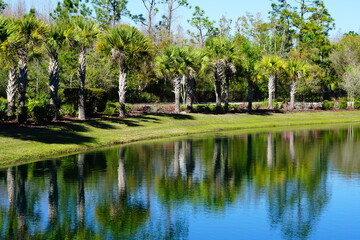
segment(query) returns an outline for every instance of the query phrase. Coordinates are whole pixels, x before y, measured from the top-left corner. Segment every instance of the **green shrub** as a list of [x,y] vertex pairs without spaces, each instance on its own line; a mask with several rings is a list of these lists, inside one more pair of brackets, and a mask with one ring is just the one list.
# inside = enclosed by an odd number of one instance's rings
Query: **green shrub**
[[[104,111],[106,107],[107,97],[106,91],[102,89],[90,88],[86,88],[85,91],[85,110],[86,114],[93,114],[96,112],[102,112]],[[78,104],[78,88],[65,88],[63,91],[63,102],[66,104],[72,104],[77,110]]]
[[360,101],[355,101],[354,104],[354,109],[360,109]]
[[322,105],[322,109],[325,110],[329,110],[334,108],[334,103],[327,100],[325,100]]
[[61,105],[59,112],[60,112],[60,115],[65,116],[65,115],[69,116],[74,117],[77,115],[77,111],[74,106],[75,105],[69,104],[65,104]]
[[339,104],[339,109],[347,109],[348,106],[347,101],[340,101]]
[[180,110],[182,111],[186,111],[187,110],[187,106],[182,104],[181,106],[180,104]]
[[107,101],[105,110],[103,112],[104,114],[109,115],[113,115],[117,113],[118,113],[119,109],[119,102],[115,102]]
[[7,108],[7,100],[3,98],[0,98],[0,120],[4,120],[6,116]]
[[28,111],[35,122],[36,123],[42,123],[50,120],[53,116],[52,112],[50,109],[49,99],[48,97],[44,95],[40,95],[35,98],[29,99],[27,103],[27,107]]

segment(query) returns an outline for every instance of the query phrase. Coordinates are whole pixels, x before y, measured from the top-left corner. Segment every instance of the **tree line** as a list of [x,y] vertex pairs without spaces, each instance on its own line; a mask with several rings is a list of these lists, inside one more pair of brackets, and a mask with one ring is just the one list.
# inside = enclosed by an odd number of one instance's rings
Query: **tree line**
[[[133,101],[168,101],[174,92],[175,112],[179,114],[181,99],[190,113],[194,101],[215,101],[217,113],[229,111],[229,101],[248,101],[247,109],[252,110],[252,102],[266,99],[268,109],[274,109],[276,102],[289,102],[289,109],[295,109],[295,100],[306,101],[340,100],[355,101],[359,96],[360,58],[359,35],[354,32],[347,33],[334,43],[329,41],[329,32],[334,29],[334,21],[322,0],[302,0],[295,2],[284,0],[272,0],[268,19],[264,20],[261,16],[248,13],[235,20],[222,17],[218,22],[211,20],[199,6],[192,7],[186,0],[141,0],[147,15],[133,14],[127,8],[127,0],[65,0],[60,2],[46,19],[34,9],[17,15],[4,1],[0,1],[0,57],[4,63],[0,71],[0,96],[6,97],[6,118],[25,122],[29,112],[40,108],[40,102],[47,102],[46,111],[51,112],[53,119],[59,119],[63,98],[63,88],[68,87],[78,87],[77,111],[79,120],[87,117],[85,86],[104,89],[112,101],[117,98],[119,116],[125,116],[127,97]],[[194,11],[188,23],[193,27],[185,34],[175,30],[175,13],[181,8]],[[156,22],[160,4],[166,7],[160,21]],[[134,22],[131,26],[123,23],[124,16]]]

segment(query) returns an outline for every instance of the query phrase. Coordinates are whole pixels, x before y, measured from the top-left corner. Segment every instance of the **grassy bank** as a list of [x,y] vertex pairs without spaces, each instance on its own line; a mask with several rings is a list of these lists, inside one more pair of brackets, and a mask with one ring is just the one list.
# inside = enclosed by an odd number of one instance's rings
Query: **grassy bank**
[[324,112],[298,113],[282,113],[254,115],[246,114],[209,115],[201,114],[184,114],[174,115],[170,114],[146,115],[135,117],[121,119],[117,118],[100,120],[77,121],[66,123],[58,123],[47,126],[14,126],[4,125],[0,126],[0,166],[2,166],[31,161],[50,156],[76,152],[115,144],[191,134],[213,132],[227,130],[265,128],[285,128],[292,126],[311,124],[328,124],[352,122],[360,122],[360,111]]

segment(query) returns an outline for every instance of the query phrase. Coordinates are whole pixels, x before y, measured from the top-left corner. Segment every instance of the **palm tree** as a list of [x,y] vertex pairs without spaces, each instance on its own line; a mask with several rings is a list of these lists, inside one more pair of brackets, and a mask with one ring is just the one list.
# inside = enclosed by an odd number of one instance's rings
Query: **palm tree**
[[170,79],[173,83],[174,87],[175,101],[175,113],[180,113],[180,101],[181,81],[185,73],[185,63],[184,63],[180,53],[182,50],[181,48],[176,46],[170,45],[164,49],[162,55],[158,56],[155,61],[157,65],[157,75],[166,79]]
[[188,46],[190,47],[185,47],[183,51],[182,52],[182,56],[185,66],[185,95],[186,111],[188,112],[192,112],[192,108],[194,96],[195,86],[195,80],[199,73],[202,67],[203,63],[204,56],[200,49],[195,47],[192,47]]
[[229,93],[229,81],[234,75],[236,71],[235,63],[239,57],[239,52],[235,44],[227,39],[226,37],[221,36],[217,37],[213,37],[207,40],[205,44],[205,51],[208,58],[208,65],[211,66],[212,71],[214,79],[215,86],[216,104],[216,112],[222,112],[221,100],[224,99],[225,106],[225,110],[229,109],[228,108],[229,100],[228,101]]
[[15,31],[17,35],[18,41],[20,41],[20,47],[17,52],[18,57],[19,77],[19,95],[20,93],[19,102],[18,121],[22,122],[26,120],[26,112],[25,108],[26,98],[26,91],[28,83],[28,67],[27,65],[28,61],[29,51],[35,47],[41,45],[45,37],[44,37],[47,31],[47,27],[41,20],[37,19],[34,15],[30,14],[31,15],[26,15],[21,19],[16,20],[15,26],[16,30]]
[[235,38],[235,43],[239,46],[241,53],[240,68],[239,75],[245,76],[248,86],[248,111],[252,111],[253,93],[253,89],[259,78],[260,74],[260,50],[258,46],[252,43],[241,35],[237,35]]
[[48,33],[46,37],[45,47],[47,54],[49,57],[49,64],[48,68],[49,76],[50,100],[51,107],[54,112],[54,119],[58,119],[58,111],[60,103],[59,104],[58,93],[60,77],[59,75],[60,69],[58,57],[59,52],[63,47],[66,39],[65,34],[64,23],[60,22],[51,25]]
[[276,87],[276,83],[275,83],[277,75],[283,66],[284,62],[283,59],[278,56],[274,55],[268,55],[263,58],[260,63],[261,67],[265,73],[268,77],[268,109],[273,109],[273,101]]
[[101,37],[97,44],[97,50],[104,53],[111,58],[116,65],[119,71],[119,104],[120,102],[119,116],[124,117],[126,112],[125,107],[125,97],[127,85],[127,74],[129,69],[135,68],[146,60],[152,55],[153,47],[149,39],[138,30],[134,27],[131,27],[127,25],[119,25],[112,28],[109,28]]
[[84,90],[86,75],[86,58],[87,52],[93,45],[97,37],[99,32],[98,27],[95,22],[89,19],[79,16],[75,16],[70,21],[70,28],[64,31],[65,36],[70,46],[78,50],[78,71],[79,91],[78,112],[79,110],[78,118],[83,120],[85,117],[85,101]]
[[200,71],[201,66],[201,62],[203,57],[202,53],[196,48],[192,47],[185,47],[173,46],[171,45],[164,49],[162,55],[156,58],[158,76],[166,78],[172,80],[174,85],[175,103],[175,113],[180,113],[180,101],[181,83],[183,79],[184,81],[185,87],[187,111],[192,112],[192,103],[194,94],[195,80],[196,77]]
[[297,82],[302,79],[309,69],[309,66],[304,62],[300,60],[295,59],[291,59],[286,62],[284,66],[284,70],[290,81],[290,109],[294,109],[295,100],[295,96],[297,89]]
[[19,48],[19,44],[18,37],[13,35],[17,34],[16,33],[14,27],[13,21],[4,17],[0,17],[0,53],[2,54],[5,61],[9,65],[8,82],[7,89],[6,89],[8,105],[7,112],[7,117],[12,117],[14,116],[17,88],[16,64],[17,59],[16,58],[17,51]]

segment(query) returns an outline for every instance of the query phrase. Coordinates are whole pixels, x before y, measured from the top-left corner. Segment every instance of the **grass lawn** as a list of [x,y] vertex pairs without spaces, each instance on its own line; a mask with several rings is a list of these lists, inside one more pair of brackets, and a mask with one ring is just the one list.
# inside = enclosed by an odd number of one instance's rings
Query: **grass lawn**
[[230,130],[238,130],[243,129],[252,130],[260,128],[266,129],[283,128],[289,128],[289,126],[343,123],[360,122],[360,111],[344,111],[332,112],[321,111],[317,112],[285,113],[260,114],[262,115],[250,114],[227,114],[223,115],[197,114],[148,114],[136,117],[122,118],[115,118],[100,120],[76,121],[65,123],[57,123],[46,126],[11,126],[6,124],[0,125],[0,166],[5,166],[38,160],[42,158],[72,153],[115,144],[169,137],[212,132]]

